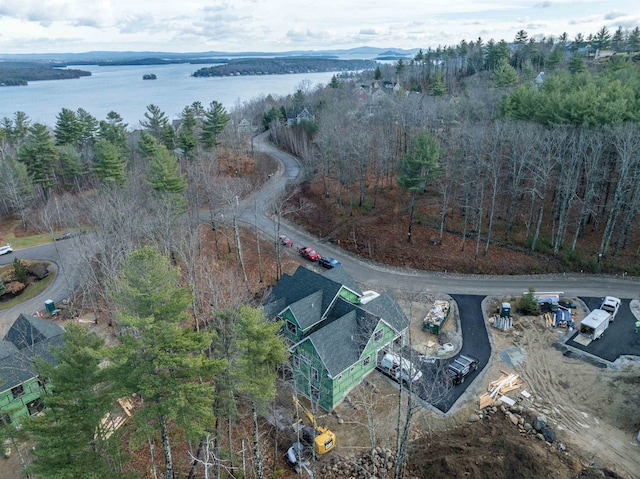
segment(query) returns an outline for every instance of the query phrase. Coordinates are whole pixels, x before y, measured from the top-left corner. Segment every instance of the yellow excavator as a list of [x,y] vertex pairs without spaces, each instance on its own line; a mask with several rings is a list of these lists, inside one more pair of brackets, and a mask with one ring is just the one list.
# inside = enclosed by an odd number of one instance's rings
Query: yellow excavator
[[332,431],[325,427],[318,425],[313,414],[302,405],[295,396],[292,395],[292,400],[297,409],[301,409],[309,421],[311,426],[304,426],[301,419],[294,424],[294,430],[301,432],[303,441],[313,445],[315,453],[320,455],[325,454],[335,447],[336,437]]

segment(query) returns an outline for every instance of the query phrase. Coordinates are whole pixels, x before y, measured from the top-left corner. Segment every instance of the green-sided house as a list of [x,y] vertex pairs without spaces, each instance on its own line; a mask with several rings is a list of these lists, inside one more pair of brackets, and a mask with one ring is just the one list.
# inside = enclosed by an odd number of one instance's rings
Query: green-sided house
[[293,275],[284,274],[274,287],[265,304],[266,317],[283,321],[283,333],[290,348],[293,376],[297,390],[329,411],[342,401],[350,390],[361,382],[366,375],[374,369],[383,350],[402,347],[409,321],[394,298],[387,294],[363,293],[352,278],[340,266],[320,274],[300,266]]
[[63,329],[56,324],[41,318],[24,314],[20,314],[10,327],[0,342],[0,414],[3,420],[17,421],[21,416],[32,415],[42,410],[40,398],[44,391],[44,385],[35,373],[33,361],[36,356],[50,362],[55,362],[49,347],[60,345],[62,340]]

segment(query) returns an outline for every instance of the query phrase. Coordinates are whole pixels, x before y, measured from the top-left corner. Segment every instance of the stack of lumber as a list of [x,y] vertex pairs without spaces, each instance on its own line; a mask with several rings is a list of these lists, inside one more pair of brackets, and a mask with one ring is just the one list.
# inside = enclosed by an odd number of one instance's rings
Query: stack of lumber
[[544,313],[543,315],[543,319],[544,317],[546,327],[550,328],[553,327],[554,322],[553,315],[550,313]]
[[496,380],[490,383],[488,390],[489,390],[489,395],[493,400],[499,395],[503,395],[513,390],[520,388],[522,384],[518,374],[513,373],[509,374],[502,371],[503,374]]

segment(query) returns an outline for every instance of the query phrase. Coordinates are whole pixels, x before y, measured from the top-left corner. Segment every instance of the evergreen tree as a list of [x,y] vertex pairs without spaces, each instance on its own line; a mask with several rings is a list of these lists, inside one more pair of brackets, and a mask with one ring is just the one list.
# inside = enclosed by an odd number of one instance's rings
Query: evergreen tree
[[106,120],[100,121],[98,136],[101,139],[105,140],[117,148],[121,155],[125,155],[127,151],[127,131],[126,129],[128,125],[124,123],[122,117],[117,113],[113,111],[108,113]]
[[568,68],[572,74],[577,74],[581,73],[586,72],[586,68],[583,57],[582,55],[575,53],[571,57]]
[[182,151],[184,156],[188,159],[193,159],[194,154],[198,144],[196,130],[197,123],[195,111],[193,107],[185,106],[181,115],[182,123],[181,123],[178,135],[178,146]]
[[207,358],[204,352],[211,343],[213,335],[200,331],[196,331],[188,324],[189,318],[187,310],[193,299],[188,288],[179,286],[181,274],[179,268],[170,266],[169,259],[153,248],[147,247],[130,254],[122,265],[122,273],[114,287],[113,300],[122,307],[119,314],[122,328],[121,345],[115,349],[112,358],[115,372],[114,377],[120,387],[129,394],[135,394],[142,400],[142,408],[134,415],[138,426],[137,434],[149,438],[155,430],[160,434],[165,460],[165,479],[174,479],[174,470],[168,424],[173,423],[191,439],[199,438],[214,421],[212,406],[214,398],[213,386],[205,380],[217,373],[219,364]]
[[34,184],[39,185],[43,190],[45,197],[48,195],[48,189],[56,185],[55,166],[58,159],[58,152],[54,144],[51,136],[45,125],[36,122],[30,129],[27,137],[19,152],[19,160],[25,164],[28,172]]
[[99,123],[96,118],[80,107],[75,114],[81,126],[81,131],[79,141],[79,148],[84,162],[88,164],[93,153],[93,150],[99,129]]
[[77,184],[77,180],[83,176],[85,172],[84,167],[80,153],[77,148],[69,144],[59,147],[60,173],[64,186],[70,188]]
[[507,60],[503,58],[499,62],[493,72],[493,80],[496,87],[506,87],[511,86],[517,83],[518,77],[517,73],[513,67],[509,64]]
[[101,420],[116,402],[113,390],[105,379],[106,370],[102,369],[104,341],[77,323],[72,322],[66,325],[62,344],[51,351],[58,365],[54,366],[43,360],[36,360],[36,369],[41,377],[47,380],[49,392],[40,397],[47,411],[42,415],[29,417],[22,423],[35,445],[32,451],[34,458],[27,471],[35,478],[58,478],[62,479],[85,478],[100,479],[106,477],[125,477],[110,467],[104,435],[100,433]]
[[397,61],[396,66],[396,74],[398,75],[402,75],[406,69],[406,66],[402,58],[401,58]]
[[426,130],[422,130],[412,139],[409,149],[405,154],[400,165],[397,181],[400,187],[408,191],[411,195],[409,210],[409,220],[407,241],[411,243],[411,238],[416,195],[424,191],[428,182],[432,180],[439,171],[440,146],[436,138]]
[[442,78],[442,74],[441,70],[437,69],[434,74],[431,84],[429,86],[429,91],[432,96],[441,96],[446,94],[447,90]]
[[142,159],[148,161],[156,154],[160,147],[158,141],[150,133],[146,131],[142,131],[139,138],[138,143],[138,150]]
[[62,108],[61,112],[57,116],[57,121],[54,130],[56,145],[71,145],[75,146],[79,145],[83,131],[83,127],[77,117],[75,112],[66,108]]
[[160,145],[152,156],[147,181],[155,191],[160,192],[178,194],[186,191],[186,181],[184,175],[179,174],[179,165],[177,159],[164,145]]
[[265,130],[269,129],[270,126],[273,121],[280,122],[284,121],[284,116],[280,110],[272,106],[268,111],[263,114],[262,123]]
[[249,400],[252,408],[254,461],[258,478],[263,478],[263,462],[259,438],[258,415],[268,411],[268,406],[276,395],[277,366],[283,363],[288,358],[288,351],[283,339],[278,333],[281,325],[266,320],[262,309],[256,309],[241,305],[238,312],[239,319],[236,328],[237,344],[236,348],[240,353],[232,365],[233,374],[237,380],[237,391],[245,395]]
[[622,27],[618,27],[611,40],[611,46],[614,51],[619,53],[625,51],[625,37],[623,32]]
[[334,89],[335,89],[339,88],[340,84],[340,83],[336,75],[334,74],[329,84],[330,87]]
[[225,109],[222,104],[216,101],[212,101],[208,109],[205,111],[200,139],[206,149],[210,149],[219,144],[218,136],[223,131],[230,119]]
[[170,123],[164,112],[156,105],[151,104],[147,106],[147,112],[144,113],[145,120],[140,120],[140,125],[160,143],[164,143],[165,127]]
[[628,34],[627,47],[627,51],[633,53],[640,51],[640,27],[636,27]]
[[606,27],[602,27],[597,33],[593,39],[592,44],[593,48],[597,50],[605,50],[611,47],[611,35]]
[[104,182],[120,185],[124,184],[126,180],[126,175],[125,171],[126,161],[122,152],[118,147],[105,139],[101,138],[97,142],[95,148],[95,164],[92,170],[95,175]]
[[376,66],[375,70],[374,71],[374,80],[379,80],[382,78],[382,74],[381,70],[379,66]]
[[560,45],[556,45],[551,52],[545,59],[545,67],[546,71],[550,72],[556,69],[561,63],[564,57],[564,48]]

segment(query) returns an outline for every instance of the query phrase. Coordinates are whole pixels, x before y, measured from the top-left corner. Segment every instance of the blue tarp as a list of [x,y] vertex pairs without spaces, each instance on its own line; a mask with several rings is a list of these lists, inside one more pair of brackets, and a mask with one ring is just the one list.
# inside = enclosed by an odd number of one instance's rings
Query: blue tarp
[[572,329],[574,325],[571,315],[571,311],[559,308],[555,313],[555,317],[554,328],[556,328],[562,321],[566,322],[567,326]]

